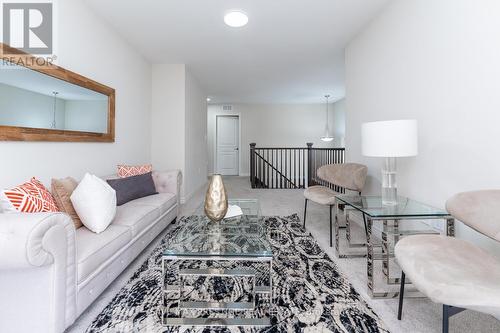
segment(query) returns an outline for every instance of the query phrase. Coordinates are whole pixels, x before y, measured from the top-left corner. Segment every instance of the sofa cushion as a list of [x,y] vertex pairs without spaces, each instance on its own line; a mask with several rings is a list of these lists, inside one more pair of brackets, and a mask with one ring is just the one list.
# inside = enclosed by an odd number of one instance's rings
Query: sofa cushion
[[123,205],[117,208],[117,213],[114,221],[113,222],[114,225],[125,226],[131,228],[132,236],[134,238],[147,228],[171,207],[176,203],[174,194],[158,194],[134,200]]
[[81,282],[97,270],[100,265],[110,258],[126,245],[132,238],[130,228],[112,224],[101,233],[97,234],[84,227],[82,227],[76,230],[77,257],[78,267],[78,282]]
[[305,198],[312,201],[322,205],[333,205],[335,202],[335,196],[339,194],[327,187],[318,185],[319,186],[311,186],[307,188],[304,192]]
[[134,238],[138,235],[145,229],[153,223],[160,215],[160,209],[159,207],[144,205],[129,205],[125,204],[117,208],[117,213],[115,219],[112,224],[114,225],[126,227],[131,230],[132,238]]
[[130,204],[137,205],[150,205],[160,207],[161,214],[166,212],[172,207],[176,204],[177,200],[176,196],[171,193],[160,193],[155,195],[144,197],[130,202]]

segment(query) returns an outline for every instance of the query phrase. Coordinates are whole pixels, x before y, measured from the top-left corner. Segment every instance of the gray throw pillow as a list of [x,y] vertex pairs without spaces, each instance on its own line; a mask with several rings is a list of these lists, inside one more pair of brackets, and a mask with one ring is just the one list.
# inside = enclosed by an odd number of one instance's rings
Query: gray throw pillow
[[150,172],[145,174],[136,176],[126,177],[128,178],[111,179],[107,180],[108,184],[116,191],[117,203],[117,207],[133,200],[151,195],[157,194],[157,193],[152,176],[152,172]]

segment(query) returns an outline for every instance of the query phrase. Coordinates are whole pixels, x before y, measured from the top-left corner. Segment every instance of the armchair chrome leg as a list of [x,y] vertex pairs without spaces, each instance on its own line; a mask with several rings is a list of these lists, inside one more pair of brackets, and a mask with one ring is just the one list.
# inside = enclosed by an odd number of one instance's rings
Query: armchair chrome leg
[[401,275],[401,280],[399,297],[398,316],[398,320],[401,320],[402,316],[402,312],[404,297],[405,279],[405,274],[403,271]]
[[333,205],[330,205],[329,208],[330,213],[329,215],[330,231],[330,247],[334,246],[333,245],[332,240],[332,215]]
[[307,207],[308,199],[305,199],[304,215],[303,224],[304,229],[305,227],[306,221],[306,217]]

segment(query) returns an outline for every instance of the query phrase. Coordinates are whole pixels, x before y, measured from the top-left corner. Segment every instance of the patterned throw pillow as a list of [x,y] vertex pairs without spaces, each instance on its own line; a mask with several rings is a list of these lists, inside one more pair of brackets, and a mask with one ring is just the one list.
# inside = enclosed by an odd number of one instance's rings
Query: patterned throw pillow
[[118,165],[117,168],[117,173],[120,178],[124,178],[134,176],[136,176],[152,172],[152,166],[151,164],[147,164],[145,165],[132,166],[124,165]]
[[30,213],[43,212],[58,212],[59,210],[51,194],[40,181],[33,177],[30,181],[11,189],[3,190],[4,200],[7,200],[10,206],[7,210]]

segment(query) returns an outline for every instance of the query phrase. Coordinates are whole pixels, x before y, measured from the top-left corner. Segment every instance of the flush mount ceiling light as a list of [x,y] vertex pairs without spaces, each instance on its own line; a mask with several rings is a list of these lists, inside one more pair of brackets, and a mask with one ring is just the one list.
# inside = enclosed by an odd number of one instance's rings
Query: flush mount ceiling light
[[209,98],[208,96],[206,99],[207,102],[210,102],[211,100],[210,96]]
[[225,24],[231,27],[241,27],[245,26],[248,22],[248,16],[243,12],[239,10],[231,10],[225,14],[224,19]]

